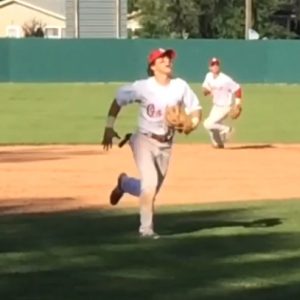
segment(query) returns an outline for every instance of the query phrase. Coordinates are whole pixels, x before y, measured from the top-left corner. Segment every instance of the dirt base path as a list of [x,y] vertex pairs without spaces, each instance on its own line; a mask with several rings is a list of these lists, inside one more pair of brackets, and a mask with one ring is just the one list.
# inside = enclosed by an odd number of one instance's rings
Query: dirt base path
[[[117,148],[108,153],[103,153],[100,146],[11,146],[0,148],[0,213],[34,212],[64,210],[95,207],[108,207],[108,198],[110,191],[115,184],[117,176],[122,170],[137,176],[136,169],[129,148],[125,147],[121,150]],[[175,145],[168,176],[158,199],[158,204],[181,204],[244,200],[275,199],[300,198],[300,145],[231,145],[229,149],[216,150],[207,145]],[[120,207],[136,205],[138,200],[126,195],[121,203]]]

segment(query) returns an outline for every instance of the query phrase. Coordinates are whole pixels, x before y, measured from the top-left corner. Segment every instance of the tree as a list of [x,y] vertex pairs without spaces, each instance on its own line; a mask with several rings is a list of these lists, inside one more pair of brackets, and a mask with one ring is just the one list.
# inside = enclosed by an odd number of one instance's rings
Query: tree
[[132,13],[133,11],[137,11],[139,9],[137,4],[138,0],[128,0],[127,3],[127,9],[128,13]]
[[170,1],[167,11],[170,17],[169,21],[170,21],[169,27],[171,28],[171,36],[178,38],[184,38],[188,37],[198,36],[199,32],[199,25],[198,21],[199,15],[199,7],[195,1],[179,0]]
[[300,21],[300,0],[295,0],[295,10],[297,19]]
[[192,0],[168,0],[164,1],[156,0],[137,0],[135,6],[142,11],[141,25],[143,26],[143,30],[141,30],[141,37],[151,38],[168,37],[185,38],[187,34],[194,36],[198,36],[198,7],[196,2]]
[[237,38],[243,36],[243,12],[242,0],[227,0],[224,5],[224,1],[216,0],[167,0],[163,1],[157,0],[137,0],[136,5],[142,12],[143,16],[141,21],[143,28],[142,33],[143,37],[170,37],[183,38],[187,35],[192,38],[197,38],[201,37],[206,38],[218,37]]
[[25,37],[38,37],[43,38],[44,36],[44,28],[46,25],[40,21],[39,21],[35,19],[30,20],[32,21],[27,22],[23,25],[23,29]]
[[275,12],[279,10],[281,6],[287,4],[288,1],[284,0],[267,0],[261,1],[257,0],[253,0],[254,25],[254,28],[259,32],[261,36],[264,36],[270,38],[287,38],[294,37],[294,34],[288,31],[285,27],[281,26],[275,22],[274,17]]
[[228,0],[225,2],[221,0],[198,0],[202,12],[199,19],[199,25],[200,29],[199,33],[199,37],[210,38],[243,38],[244,34],[244,0]]
[[[188,33],[189,38],[244,38],[244,30],[245,0],[163,0],[129,0],[129,9],[141,10],[142,13],[141,24],[143,28],[140,33],[141,37],[152,38],[163,38],[168,37],[185,38]],[[261,35],[271,38],[281,37],[282,38],[291,36],[287,29],[277,24],[272,17],[282,4],[286,3],[289,0],[253,0],[253,28],[257,30]],[[300,0],[290,0],[298,3],[300,8]]]
[[169,27],[169,23],[168,21],[169,17],[166,10],[166,1],[148,0],[138,0],[138,6],[142,12],[141,23],[142,29],[140,32],[141,37],[150,38],[155,38],[166,37],[170,35]]

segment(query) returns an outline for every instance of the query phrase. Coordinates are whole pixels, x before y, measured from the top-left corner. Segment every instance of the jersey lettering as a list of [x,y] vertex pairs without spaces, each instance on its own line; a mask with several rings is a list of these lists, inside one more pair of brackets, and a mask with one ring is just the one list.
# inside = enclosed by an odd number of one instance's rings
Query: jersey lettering
[[149,106],[148,104],[146,108],[147,114],[148,116],[152,118],[161,117],[162,115],[162,111],[158,109],[157,111],[154,104],[149,104]]
[[153,104],[149,104],[147,107],[147,112],[148,116],[153,117],[155,113],[155,106]]

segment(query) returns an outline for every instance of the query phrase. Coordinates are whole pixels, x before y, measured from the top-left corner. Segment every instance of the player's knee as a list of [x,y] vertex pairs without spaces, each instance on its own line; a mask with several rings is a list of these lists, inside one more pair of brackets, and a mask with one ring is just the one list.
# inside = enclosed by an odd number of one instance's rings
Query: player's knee
[[141,195],[146,196],[150,198],[154,197],[156,193],[157,188],[157,184],[155,183],[149,183],[147,184],[143,184],[141,190]]
[[204,120],[203,125],[207,130],[210,130],[212,128],[213,124],[213,122],[208,118]]

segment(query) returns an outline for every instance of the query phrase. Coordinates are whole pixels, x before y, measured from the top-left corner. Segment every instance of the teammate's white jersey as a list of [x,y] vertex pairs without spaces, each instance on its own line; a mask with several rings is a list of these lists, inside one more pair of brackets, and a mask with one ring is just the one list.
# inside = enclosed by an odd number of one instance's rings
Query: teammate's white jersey
[[154,77],[149,77],[148,79],[135,81],[131,84],[121,87],[118,92],[116,98],[117,103],[121,106],[136,102],[140,104],[140,110],[138,127],[140,132],[145,133],[152,133],[160,135],[164,135],[169,131],[165,121],[165,107],[175,105],[182,100],[189,112],[201,109],[200,102],[198,98],[186,82],[180,78],[172,79],[168,85],[164,86],[159,84]]
[[213,97],[213,103],[218,106],[229,106],[232,104],[233,100],[233,95],[239,88],[240,90],[240,85],[236,82],[230,77],[222,72],[218,74],[216,78],[214,78],[213,73],[209,72],[208,72],[202,85],[202,87],[210,91]]

